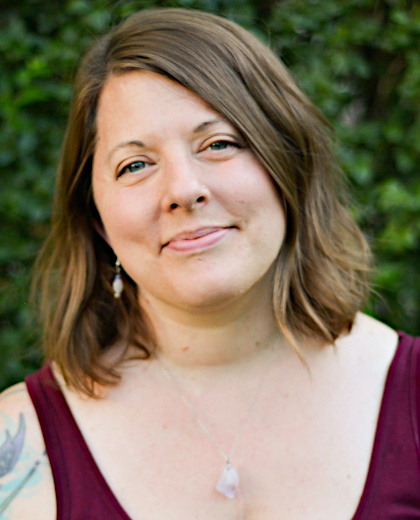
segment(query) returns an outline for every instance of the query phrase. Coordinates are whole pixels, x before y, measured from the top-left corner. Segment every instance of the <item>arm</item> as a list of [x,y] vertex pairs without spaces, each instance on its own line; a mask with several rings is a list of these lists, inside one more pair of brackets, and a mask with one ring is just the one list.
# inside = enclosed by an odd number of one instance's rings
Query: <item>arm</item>
[[54,486],[50,467],[37,417],[25,385],[21,383],[11,388],[0,395],[0,520],[20,520],[24,518],[30,518],[34,520],[54,520],[56,513]]

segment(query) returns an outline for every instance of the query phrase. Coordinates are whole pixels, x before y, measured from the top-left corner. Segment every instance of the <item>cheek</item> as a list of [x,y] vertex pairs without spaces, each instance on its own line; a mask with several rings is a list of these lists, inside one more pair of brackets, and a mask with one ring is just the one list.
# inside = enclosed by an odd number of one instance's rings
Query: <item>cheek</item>
[[256,162],[245,165],[238,173],[232,183],[229,192],[232,205],[251,216],[252,215],[259,214],[261,218],[265,217],[277,220],[281,218],[282,222],[285,218],[282,199],[278,188],[275,182],[266,170],[260,164]]
[[134,191],[124,190],[108,190],[97,190],[95,201],[109,243],[112,248],[118,250],[126,245],[127,241],[134,240],[140,241],[146,238],[146,231],[152,227],[154,213],[153,208],[141,201]]
[[259,170],[254,182],[249,186],[250,199],[250,212],[256,216],[255,221],[258,227],[258,232],[260,240],[270,249],[278,253],[283,243],[286,229],[286,218],[282,200],[277,186],[268,173],[264,170]]

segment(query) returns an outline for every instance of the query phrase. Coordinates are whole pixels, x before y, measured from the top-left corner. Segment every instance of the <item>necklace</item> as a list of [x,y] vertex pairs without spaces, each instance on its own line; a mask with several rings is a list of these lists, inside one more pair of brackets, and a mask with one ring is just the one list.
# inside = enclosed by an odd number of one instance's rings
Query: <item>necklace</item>
[[230,449],[227,454],[216,440],[199,416],[197,412],[182,390],[178,382],[174,376],[156,355],[156,359],[161,367],[165,375],[181,398],[203,432],[212,443],[225,461],[225,464],[219,479],[216,485],[216,490],[228,498],[234,498],[239,485],[239,476],[237,471],[231,464],[231,459],[248,422],[255,404],[259,395],[264,382],[268,374],[271,363],[270,363],[272,356],[270,356],[267,365],[264,369],[247,413],[242,423]]

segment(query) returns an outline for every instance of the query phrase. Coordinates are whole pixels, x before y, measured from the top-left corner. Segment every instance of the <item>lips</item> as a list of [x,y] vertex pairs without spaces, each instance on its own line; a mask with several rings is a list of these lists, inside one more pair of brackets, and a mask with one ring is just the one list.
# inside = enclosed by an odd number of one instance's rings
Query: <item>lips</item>
[[163,245],[162,249],[167,248],[176,251],[183,251],[185,252],[204,249],[216,244],[228,235],[234,228],[232,227],[206,227],[194,230],[182,232],[172,237],[168,242]]

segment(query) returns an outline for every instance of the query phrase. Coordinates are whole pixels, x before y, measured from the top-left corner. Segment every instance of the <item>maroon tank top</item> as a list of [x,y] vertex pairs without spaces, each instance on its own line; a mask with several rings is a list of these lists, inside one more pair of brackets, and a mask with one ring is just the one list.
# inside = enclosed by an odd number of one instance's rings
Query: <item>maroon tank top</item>
[[[400,333],[400,342],[387,376],[368,475],[360,502],[352,520],[403,520],[420,519],[420,459],[419,436],[420,410],[420,339]],[[27,377],[26,382],[29,393],[37,412],[53,474],[57,501],[57,520],[130,520],[103,477],[92,456],[61,392],[55,383],[50,367],[46,365],[39,371]]]

